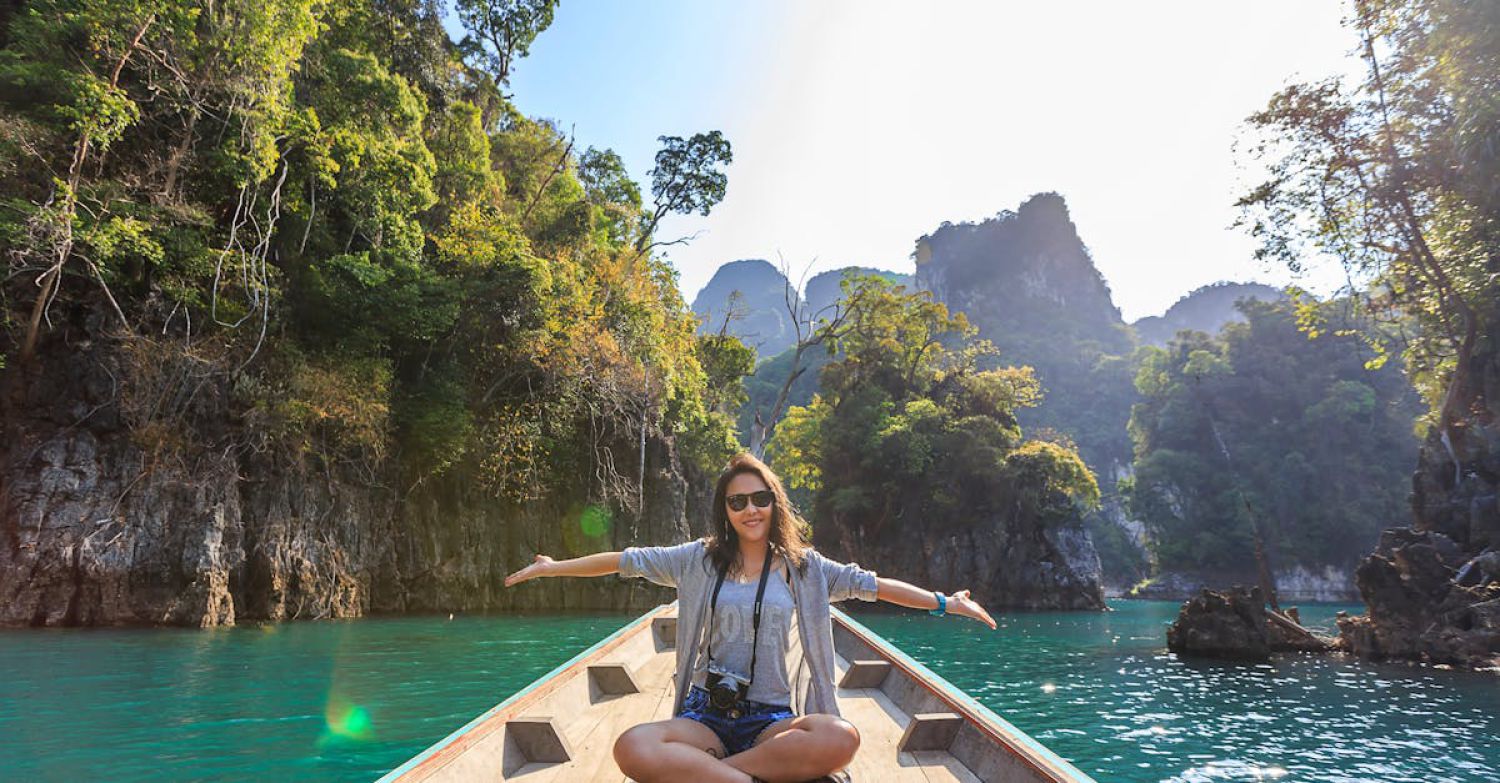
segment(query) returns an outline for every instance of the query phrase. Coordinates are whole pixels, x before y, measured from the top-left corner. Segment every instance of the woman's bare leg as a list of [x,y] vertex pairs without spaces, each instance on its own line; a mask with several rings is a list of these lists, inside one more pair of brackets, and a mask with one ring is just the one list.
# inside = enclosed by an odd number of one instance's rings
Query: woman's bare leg
[[760,736],[752,748],[725,759],[728,765],[769,783],[814,779],[842,769],[850,763],[859,747],[860,739],[857,729],[850,723],[833,715],[811,714],[782,720],[772,724]]
[[614,744],[614,757],[621,771],[639,783],[690,781],[697,783],[749,783],[751,776],[723,762],[724,747],[712,730],[697,722],[686,718],[673,719],[638,725],[624,732]]

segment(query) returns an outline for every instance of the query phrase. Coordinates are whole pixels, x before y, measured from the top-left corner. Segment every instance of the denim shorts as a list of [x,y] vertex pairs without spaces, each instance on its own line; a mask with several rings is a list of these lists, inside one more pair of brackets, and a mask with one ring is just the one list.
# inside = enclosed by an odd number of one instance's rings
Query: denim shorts
[[678,716],[696,721],[710,728],[718,737],[726,749],[726,756],[734,755],[751,748],[761,733],[772,724],[783,719],[794,717],[795,713],[787,706],[747,701],[745,713],[739,719],[733,719],[710,708],[708,691],[698,686],[693,686],[685,698]]

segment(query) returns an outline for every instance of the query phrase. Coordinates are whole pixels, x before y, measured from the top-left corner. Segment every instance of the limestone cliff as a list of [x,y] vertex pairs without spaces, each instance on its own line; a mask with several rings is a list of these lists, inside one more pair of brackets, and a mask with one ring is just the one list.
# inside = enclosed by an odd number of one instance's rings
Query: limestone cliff
[[1098,610],[1105,607],[1097,554],[1082,527],[1074,524],[1057,530],[1044,530],[1038,526],[982,520],[970,529],[939,532],[912,528],[902,531],[897,541],[858,542],[856,532],[827,525],[815,528],[815,542],[821,550],[838,559],[856,561],[880,574],[950,592],[969,588],[991,608]]
[[1133,376],[1126,358],[1132,347],[1131,338],[1106,284],[1083,243],[1061,195],[1046,193],[1031,197],[1018,208],[977,224],[946,224],[917,242],[915,282],[954,312],[962,312],[1000,350],[999,363],[1034,367],[1046,395],[1041,405],[1017,414],[1027,433],[1050,428],[1075,440],[1083,457],[1097,475],[1108,476],[1131,461],[1131,448],[1125,425],[1134,399]]
[[499,580],[539,551],[563,557],[636,543],[676,543],[698,533],[687,520],[705,518],[702,475],[689,480],[669,440],[648,441],[644,513],[614,509],[591,511],[590,524],[581,525],[582,508],[558,497],[523,505],[499,504],[467,489],[468,482],[456,475],[403,493],[388,467],[324,463],[316,459],[247,447],[245,412],[236,408],[227,376],[207,374],[177,398],[148,401],[175,411],[176,431],[151,433],[131,423],[121,396],[132,379],[119,345],[84,328],[55,331],[41,347],[46,361],[31,369],[8,368],[0,378],[0,625],[84,625],[159,624],[208,626],[255,620],[350,617],[376,612],[458,611],[509,608],[645,607],[669,597],[666,592],[637,580],[546,580],[503,591]]
[[1144,568],[1144,559],[1121,524],[1127,521],[1112,489],[1114,478],[1129,468],[1132,452],[1126,425],[1136,395],[1128,355],[1132,347],[1131,336],[1060,195],[1047,192],[1033,196],[1017,208],[976,224],[946,224],[917,241],[915,283],[956,312],[963,312],[983,337],[999,347],[999,364],[1032,366],[1045,392],[1041,405],[1016,412],[1024,432],[1031,434],[1057,433],[1071,439],[1106,491],[1102,509],[1087,522],[1091,533],[1108,537],[1109,569],[1120,582]]

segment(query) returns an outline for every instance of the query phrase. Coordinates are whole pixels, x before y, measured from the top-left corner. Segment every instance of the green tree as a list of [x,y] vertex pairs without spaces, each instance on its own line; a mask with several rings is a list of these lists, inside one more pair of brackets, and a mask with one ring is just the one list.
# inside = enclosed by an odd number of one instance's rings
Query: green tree
[[664,243],[655,241],[654,234],[661,220],[669,214],[688,214],[696,212],[704,216],[723,199],[727,185],[727,175],[717,167],[729,165],[733,159],[731,143],[718,130],[687,137],[663,136],[658,139],[663,145],[657,154],[651,174],[653,203],[651,208],[644,216],[636,247],[642,253],[662,244],[672,244],[683,240]]
[[1029,368],[981,369],[994,353],[988,342],[969,342],[975,333],[962,315],[951,315],[925,293],[910,294],[875,276],[853,280],[851,295],[861,301],[836,341],[836,353],[821,373],[821,392],[810,405],[791,408],[768,448],[772,461],[793,486],[813,494],[814,520],[821,535],[846,535],[860,545],[893,542],[901,529],[932,531],[1009,519],[1018,514],[1055,526],[1077,518],[1099,501],[1097,483],[1072,448],[1023,439],[1014,415],[1017,408],[1035,403],[1041,393]]
[[459,19],[467,34],[459,43],[459,48],[472,66],[485,72],[498,84],[507,84],[515,61],[526,56],[532,43],[552,22],[558,0],[457,0],[456,7]]
[[[244,418],[235,444],[259,454],[350,466],[372,481],[399,479],[404,488],[438,480],[511,503],[558,496],[641,509],[651,442],[665,458],[714,464],[728,452],[749,350],[729,342],[700,342],[670,265],[636,248],[642,192],[609,150],[579,153],[554,124],[529,118],[499,90],[551,17],[556,2],[461,2],[462,46],[448,38],[433,0],[249,0],[237,3],[30,0],[0,13],[0,234],[9,267],[0,282],[4,346],[34,352],[50,315],[93,335],[101,307],[123,328],[95,336],[117,341],[130,371],[120,378],[123,412],[138,440],[191,446],[189,406],[202,384],[224,382]],[[663,208],[704,210],[721,198],[729,146],[715,133],[662,159]]]
[[1145,348],[1137,383],[1143,401],[1134,408],[1130,428],[1136,449],[1133,480],[1125,486],[1130,512],[1150,528],[1159,565],[1164,569],[1253,577],[1254,528],[1261,526],[1273,566],[1349,567],[1373,545],[1379,530],[1400,513],[1416,451],[1410,425],[1420,406],[1396,367],[1367,369],[1369,320],[1350,320],[1346,300],[1316,304],[1319,319],[1339,326],[1310,339],[1299,327],[1299,313],[1310,305],[1305,299],[1274,304],[1246,301],[1239,306],[1247,322],[1226,326],[1217,338],[1192,332],[1180,334],[1166,349]]
[[1296,270],[1320,255],[1337,259],[1355,281],[1369,289],[1356,300],[1371,317],[1393,320],[1413,315],[1421,326],[1404,354],[1413,379],[1430,405],[1430,419],[1452,454],[1463,452],[1470,412],[1485,393],[1475,368],[1495,328],[1500,285],[1495,273],[1500,236],[1500,148],[1492,142],[1500,133],[1500,107],[1494,86],[1500,82],[1500,5],[1454,0],[1356,0],[1347,24],[1358,35],[1367,75],[1359,84],[1336,79],[1293,85],[1276,94],[1265,109],[1250,118],[1260,137],[1250,146],[1251,156],[1269,166],[1269,179],[1240,198],[1244,225],[1262,241],[1260,256],[1280,260]]

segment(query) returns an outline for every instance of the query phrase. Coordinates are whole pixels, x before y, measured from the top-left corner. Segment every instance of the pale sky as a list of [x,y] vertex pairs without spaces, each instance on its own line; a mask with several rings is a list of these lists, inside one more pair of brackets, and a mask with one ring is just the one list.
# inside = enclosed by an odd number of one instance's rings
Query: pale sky
[[[1246,118],[1286,83],[1356,70],[1353,36],[1339,24],[1344,5],[1328,0],[1125,2],[794,0],[561,0],[554,22],[517,66],[511,89],[522,112],[556,120],[584,146],[613,147],[646,187],[658,136],[721,129],[735,146],[726,198],[709,215],[671,219],[658,232],[663,239],[699,233],[691,244],[666,250],[689,302],[722,263],[743,258],[784,258],[797,271],[863,265],[910,272],[913,243],[943,222],[979,221],[1042,191],[1059,191],[1127,321],[1161,312],[1191,288],[1221,280],[1293,283],[1288,272],[1253,261],[1253,241],[1232,226],[1235,198],[1250,176],[1238,169],[1231,147]],[[1315,278],[1296,281],[1315,290],[1329,288]]]

